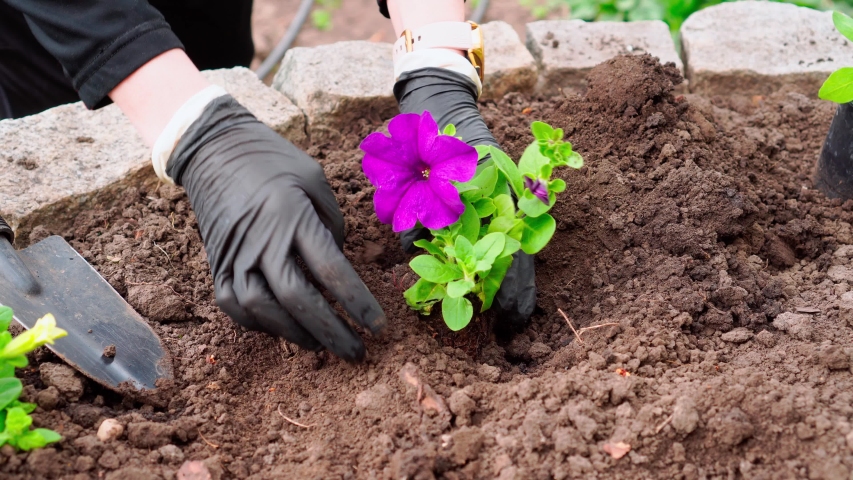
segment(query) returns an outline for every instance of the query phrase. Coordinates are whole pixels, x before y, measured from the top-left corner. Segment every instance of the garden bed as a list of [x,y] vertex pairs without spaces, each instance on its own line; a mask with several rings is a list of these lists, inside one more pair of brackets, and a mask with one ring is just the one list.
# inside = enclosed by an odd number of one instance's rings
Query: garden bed
[[[80,478],[172,478],[184,459],[205,460],[215,478],[640,478],[690,478],[745,475],[751,478],[846,478],[853,467],[849,422],[853,409],[853,384],[847,350],[853,332],[836,307],[853,276],[845,267],[853,256],[853,202],[829,201],[811,187],[811,173],[835,106],[784,91],[766,98],[675,96],[679,73],[646,57],[618,57],[591,72],[587,96],[541,100],[514,94],[482,108],[494,134],[514,159],[532,139],[528,124],[538,118],[563,129],[587,162],[583,170],[560,170],[569,187],[552,212],[559,225],[553,241],[537,258],[538,307],[530,327],[515,336],[483,338],[477,350],[442,330],[440,321],[424,321],[407,308],[401,294],[408,261],[390,227],[381,225],[372,212],[372,188],[361,173],[359,141],[381,125],[355,124],[336,145],[313,145],[308,151],[322,162],[347,220],[346,254],[387,313],[390,328],[384,338],[367,340],[368,362],[352,366],[324,353],[301,352],[272,337],[239,329],[214,307],[212,282],[189,202],[179,189],[128,190],[119,202],[80,215],[72,227],[41,226],[32,231],[31,241],[51,232],[64,235],[153,325],[175,358],[176,388],[161,392],[158,407],[124,399],[91,383],[76,403],[41,379],[58,359],[41,351],[24,376],[27,395],[43,406],[33,414],[37,425],[55,429],[66,437],[54,448],[18,455],[0,454],[3,478],[68,478],[82,470]],[[104,444],[93,436],[102,418],[115,418],[126,427],[121,439]],[[559,310],[565,312],[576,329],[608,323],[618,324],[584,332],[580,343]],[[625,444],[632,448],[626,456],[614,459]]]

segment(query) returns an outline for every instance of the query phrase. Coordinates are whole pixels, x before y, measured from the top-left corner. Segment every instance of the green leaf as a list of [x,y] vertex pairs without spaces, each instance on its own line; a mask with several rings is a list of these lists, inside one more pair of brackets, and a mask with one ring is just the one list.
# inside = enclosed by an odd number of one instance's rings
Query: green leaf
[[482,291],[479,296],[482,302],[482,306],[481,311],[485,311],[492,306],[494,298],[502,283],[513,260],[512,256],[506,256],[495,261],[488,275],[484,280]]
[[5,359],[5,362],[14,367],[20,368],[24,368],[28,365],[28,361],[25,355],[21,355]]
[[20,408],[26,412],[24,413],[32,413],[36,409],[37,405],[33,403],[23,402],[17,400],[12,402],[9,406],[9,408],[15,407]]
[[462,279],[451,282],[447,285],[447,297],[452,298],[458,298],[462,297],[470,292],[474,287],[474,281]]
[[457,131],[455,125],[451,124],[447,124],[443,130],[443,134],[446,135],[451,136],[455,136]]
[[404,297],[410,307],[419,308],[423,304],[434,303],[443,299],[445,295],[445,288],[443,285],[434,283],[421,278],[414,285],[404,292]]
[[558,193],[563,193],[566,189],[566,184],[564,180],[560,179],[556,179],[551,181],[549,185],[549,192]]
[[17,439],[17,448],[23,451],[27,451],[43,447],[50,443],[52,443],[60,441],[62,437],[57,433],[51,430],[39,428],[29,431]]
[[512,255],[518,251],[521,247],[520,241],[517,240],[505,234],[505,244],[503,250],[497,258],[503,258]]
[[478,154],[478,160],[482,160],[484,158],[489,155],[491,146],[486,145],[476,145],[475,148]]
[[14,366],[3,360],[0,360],[0,378],[14,377]]
[[482,198],[473,203],[473,205],[477,213],[480,218],[485,218],[491,216],[496,210],[494,202],[491,198]]
[[12,340],[12,336],[10,332],[8,331],[4,331],[0,332],[0,350],[1,350]]
[[538,176],[541,170],[545,165],[549,165],[550,161],[547,157],[542,154],[537,144],[533,143],[526,148],[524,153],[519,161],[519,170],[522,175],[528,175],[534,178]]
[[575,169],[579,169],[583,167],[584,163],[583,157],[578,153],[573,151],[567,158],[565,164],[570,167]]
[[13,319],[13,310],[6,306],[0,306],[0,331],[6,331],[9,327]]
[[495,205],[496,209],[494,216],[498,217],[515,218],[516,214],[515,204],[512,199],[509,195],[501,195],[494,197],[493,201]]
[[508,181],[505,175],[498,169],[498,177],[495,188],[491,196],[494,198],[500,195],[504,195],[511,196],[512,194]]
[[546,205],[529,190],[525,189],[524,193],[518,201],[518,208],[522,211],[529,217],[538,217],[548,212],[552,207],[556,201],[556,196],[553,192],[549,192],[549,199],[550,203]]
[[485,236],[476,243],[473,248],[475,258],[479,261],[484,261],[490,265],[494,263],[495,259],[500,255],[504,248],[506,241],[506,234],[504,233],[495,232]]
[[480,218],[477,211],[471,203],[463,199],[463,204],[465,205],[465,209],[458,222],[460,222],[461,226],[458,232],[458,235],[466,238],[472,243],[476,241],[479,235],[480,225]]
[[23,409],[16,407],[6,409],[7,415],[5,427],[5,432],[13,437],[20,435],[29,428],[32,423],[32,419]]
[[549,140],[554,133],[554,129],[549,124],[539,121],[534,121],[531,125],[531,130],[534,136],[538,140]]
[[420,277],[430,282],[441,284],[454,280],[462,276],[461,272],[455,267],[449,264],[444,263],[429,255],[421,255],[414,258],[409,265]]
[[466,236],[460,236],[456,238],[454,248],[455,258],[465,263],[469,263],[469,259],[473,259],[473,246]]
[[7,408],[13,402],[17,400],[21,393],[23,388],[21,381],[14,377],[12,378],[0,378],[0,410]]
[[553,236],[556,229],[556,222],[554,218],[547,213],[538,217],[524,217],[522,224],[521,247],[524,252],[531,255],[535,254],[544,248]]
[[839,32],[849,40],[853,42],[853,18],[843,13],[836,11],[834,11],[832,16],[834,25]]
[[458,184],[457,189],[464,194],[464,198],[470,201],[475,201],[482,198],[490,196],[493,192],[497,183],[498,175],[497,168],[493,165],[489,165],[484,168],[470,181],[463,184]]
[[818,94],[821,99],[831,101],[836,103],[843,104],[853,101],[853,67],[844,67],[832,73],[822,86]]
[[414,245],[423,249],[442,260],[446,260],[446,258],[443,251],[431,241],[425,239],[421,239],[413,242]]
[[491,157],[497,167],[506,177],[510,185],[517,195],[520,195],[523,189],[523,181],[517,165],[502,151],[495,147],[490,147]]
[[453,331],[459,331],[469,324],[473,315],[473,307],[470,301],[464,297],[458,298],[452,298],[448,297],[443,300],[442,305],[442,316],[448,328]]

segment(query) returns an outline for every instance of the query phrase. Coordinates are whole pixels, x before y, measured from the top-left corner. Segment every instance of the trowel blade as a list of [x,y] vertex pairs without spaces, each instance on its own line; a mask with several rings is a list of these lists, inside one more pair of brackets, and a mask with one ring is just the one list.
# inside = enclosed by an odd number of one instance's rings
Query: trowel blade
[[[18,256],[34,275],[41,287],[41,292],[33,295],[20,292],[0,273],[0,303],[13,309],[16,320],[28,329],[32,328],[38,319],[51,312],[54,316],[58,327],[68,331],[67,336],[57,340],[50,348],[63,360],[93,380],[110,389],[119,390],[126,386],[139,390],[154,389],[158,380],[170,380],[172,376],[172,360],[159,338],[142,317],[61,237],[52,236],[18,252]],[[104,351],[107,346],[115,346],[115,356],[105,356]]]

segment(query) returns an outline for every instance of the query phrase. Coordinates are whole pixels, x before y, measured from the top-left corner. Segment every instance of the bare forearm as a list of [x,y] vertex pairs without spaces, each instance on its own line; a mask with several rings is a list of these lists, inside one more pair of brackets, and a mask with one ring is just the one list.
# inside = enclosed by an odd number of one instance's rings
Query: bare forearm
[[136,128],[148,146],[153,146],[156,140],[177,110],[194,95],[210,85],[187,56],[183,50],[175,49],[159,55],[134,72],[109,93],[110,97],[119,107]]

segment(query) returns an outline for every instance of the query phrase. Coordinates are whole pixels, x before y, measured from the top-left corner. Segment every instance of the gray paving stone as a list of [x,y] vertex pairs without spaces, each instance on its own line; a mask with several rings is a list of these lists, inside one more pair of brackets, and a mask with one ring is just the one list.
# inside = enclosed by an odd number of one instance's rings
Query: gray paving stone
[[579,20],[551,20],[527,23],[527,47],[539,65],[539,79],[536,90],[544,93],[555,94],[560,90],[576,92],[585,89],[585,76],[595,66],[618,55],[648,53],[659,58],[662,63],[674,62],[680,70],[682,65],[667,25],[660,21],[624,22],[586,22]]
[[481,99],[499,99],[509,92],[529,92],[534,89],[538,76],[537,66],[533,57],[522,42],[512,26],[507,23],[499,21],[494,21],[482,25],[485,44],[486,62],[485,68],[486,72]]
[[308,132],[314,141],[322,142],[339,137],[339,130],[361,117],[388,119],[399,111],[393,93],[394,75],[391,44],[362,41],[349,41],[309,48],[299,46],[288,51],[273,81],[273,87],[293,101],[306,115]]
[[[94,203],[111,201],[127,187],[157,181],[150,163],[150,152],[129,122],[115,105],[91,112],[79,102],[57,107],[35,115],[19,119],[0,121],[0,212],[25,241],[31,227],[41,224],[50,226],[69,225],[79,210]],[[278,132],[301,144],[305,139],[303,115],[286,97],[262,84],[250,70],[243,68],[204,72],[211,81],[222,86],[261,120]]]
[[802,93],[815,97],[823,81],[838,67],[853,65],[853,46],[834,29],[830,13],[786,4],[770,2],[733,2],[710,7],[691,15],[684,23],[681,29],[682,47],[685,57],[690,90],[697,93],[714,94],[736,93],[766,96],[787,83]]

